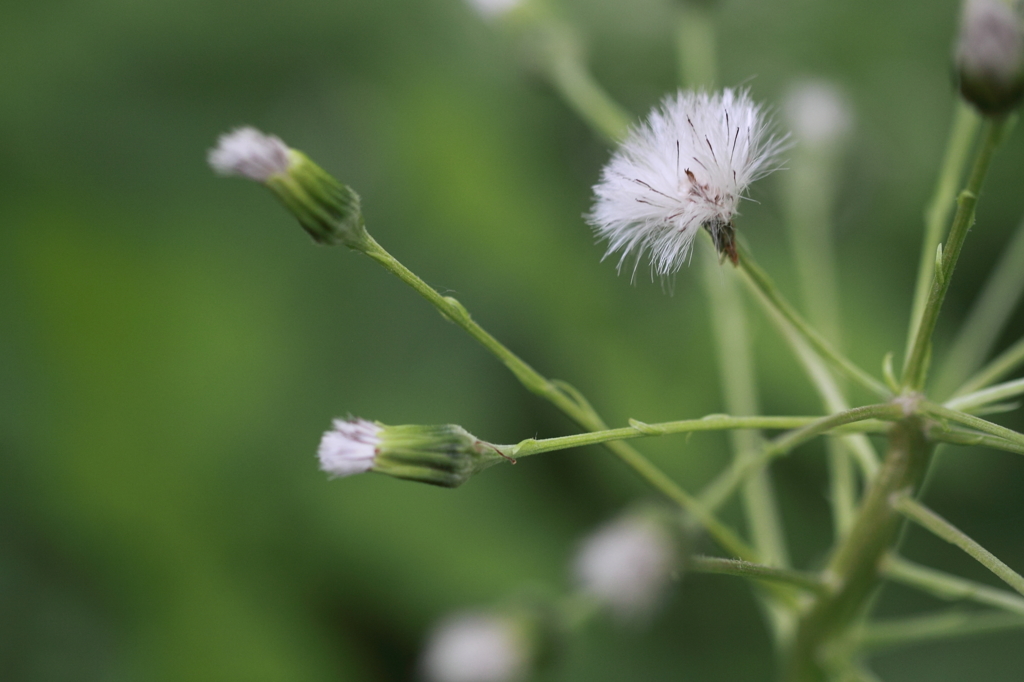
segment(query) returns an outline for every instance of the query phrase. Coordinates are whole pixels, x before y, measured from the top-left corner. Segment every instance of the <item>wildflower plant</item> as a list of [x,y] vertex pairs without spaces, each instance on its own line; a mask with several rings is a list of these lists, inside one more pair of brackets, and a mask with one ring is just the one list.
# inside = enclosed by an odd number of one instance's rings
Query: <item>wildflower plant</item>
[[[671,581],[686,572],[725,574],[748,580],[761,604],[779,657],[780,678],[792,682],[875,680],[870,657],[875,647],[1024,626],[1024,577],[922,502],[923,483],[939,445],[977,445],[1024,455],[1024,436],[982,417],[1024,393],[1024,380],[1004,380],[1024,364],[1024,340],[984,363],[1011,308],[991,306],[979,323],[964,327],[947,363],[931,352],[933,335],[993,157],[1012,127],[1024,80],[1024,30],[1018,2],[966,0],[953,56],[962,95],[926,224],[906,342],[898,367],[895,351],[880,359],[876,371],[857,365],[844,354],[829,219],[838,185],[835,169],[854,119],[838,87],[818,81],[796,83],[785,102],[760,104],[746,88],[716,88],[714,20],[708,4],[680,2],[679,58],[684,84],[634,123],[590,75],[573,33],[538,0],[472,3],[472,7],[534,51],[534,63],[573,110],[613,147],[604,170],[595,170],[593,207],[584,218],[621,263],[648,264],[655,275],[670,276],[692,261],[701,268],[720,360],[724,414],[610,428],[583,394],[568,383],[546,378],[480,326],[460,302],[435,290],[384,249],[366,230],[357,194],[276,138],[245,128],[223,137],[208,159],[215,170],[265,183],[320,244],[342,244],[378,262],[491,352],[530,391],[562,411],[582,429],[573,435],[494,445],[455,426],[390,426],[359,419],[337,420],[320,442],[320,467],[332,477],[371,471],[452,488],[486,468],[549,452],[601,443],[661,496],[661,507],[626,512],[584,540],[572,565],[575,588],[535,609],[480,611],[445,621],[433,635],[422,660],[425,677],[440,682],[496,682],[525,679],[547,658],[534,654],[607,610],[627,621],[655,612]],[[834,542],[821,565],[793,566],[770,473],[772,463],[817,438],[826,440]],[[760,415],[742,291],[767,315],[809,379],[821,409],[811,415]],[[790,303],[754,258],[743,236],[741,204],[752,183],[782,166],[783,211],[801,290],[801,307]],[[729,431],[734,458],[703,490],[688,492],[628,442],[703,431]],[[1009,589],[995,589],[906,560],[899,552],[900,531],[909,521],[961,549],[1003,581]],[[945,598],[975,601],[988,609],[882,621],[873,618],[874,596],[887,580]],[[722,507],[737,496],[745,513],[744,534],[722,519]],[[717,546],[716,556],[694,553],[704,536]],[[999,276],[1020,282],[1024,275],[1012,271]]]

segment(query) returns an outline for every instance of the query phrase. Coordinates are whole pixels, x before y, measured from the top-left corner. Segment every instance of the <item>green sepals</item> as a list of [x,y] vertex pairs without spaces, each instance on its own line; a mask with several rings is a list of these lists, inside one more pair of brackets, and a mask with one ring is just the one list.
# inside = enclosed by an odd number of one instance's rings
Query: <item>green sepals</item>
[[459,486],[475,474],[507,458],[494,446],[478,439],[458,425],[402,425],[398,426],[384,426],[379,435],[380,442],[374,464],[373,471],[404,479],[450,488]]
[[287,173],[272,176],[264,183],[296,217],[303,228],[318,243],[328,245],[343,244],[351,248],[362,250],[368,239],[361,210],[360,198],[354,190],[338,181],[298,150],[289,149],[291,163]]

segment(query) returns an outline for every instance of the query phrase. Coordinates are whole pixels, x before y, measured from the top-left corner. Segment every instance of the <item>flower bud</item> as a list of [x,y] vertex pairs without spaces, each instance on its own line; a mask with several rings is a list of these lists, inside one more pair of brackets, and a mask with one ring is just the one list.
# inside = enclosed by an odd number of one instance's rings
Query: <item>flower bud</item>
[[614,615],[625,621],[644,620],[657,608],[681,562],[678,542],[665,519],[653,512],[633,512],[608,523],[586,538],[576,556],[573,567],[580,589],[600,603],[610,608]]
[[505,459],[504,455],[495,447],[474,437],[458,425],[439,425],[429,426],[411,425],[389,426],[360,419],[338,420],[333,421],[333,429],[324,433],[318,449],[320,468],[333,477],[342,477],[367,471],[383,473],[394,477],[454,488],[460,485],[473,475]]
[[470,6],[486,19],[491,19],[500,17],[515,9],[519,5],[523,4],[524,0],[467,0]]
[[515,618],[502,614],[482,612],[463,612],[452,615],[438,624],[429,637],[421,659],[422,675],[431,682],[514,682],[526,679],[530,670],[532,654],[529,634]]
[[1001,0],[965,0],[955,57],[959,88],[964,98],[973,104],[983,113],[990,115],[1004,114],[1016,107],[1024,94],[1024,22],[1020,10],[1020,3],[1009,4]]
[[301,225],[316,242],[329,245],[340,243],[359,250],[367,239],[358,195],[349,187],[339,182],[302,153],[288,147],[277,137],[267,135],[251,127],[243,127],[221,136],[216,147],[209,152],[208,161],[215,171],[223,175],[236,175],[259,182],[267,186],[299,221]]
[[820,147],[831,146],[843,141],[849,134],[853,126],[853,114],[844,93],[832,83],[822,80],[809,80],[796,83],[790,89],[785,100],[784,108],[785,120],[799,143]]

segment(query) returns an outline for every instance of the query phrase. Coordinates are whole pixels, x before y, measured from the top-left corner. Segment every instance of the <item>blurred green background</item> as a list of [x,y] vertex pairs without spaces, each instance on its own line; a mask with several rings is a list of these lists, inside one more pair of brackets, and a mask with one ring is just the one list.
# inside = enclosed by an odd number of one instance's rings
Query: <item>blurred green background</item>
[[[8,0],[0,14],[0,439],[0,679],[16,681],[239,680],[407,680],[428,625],[453,609],[495,602],[525,584],[566,587],[566,563],[583,533],[648,492],[601,449],[547,455],[493,469],[454,492],[370,475],[330,482],[316,469],[315,446],[331,418],[349,413],[390,423],[457,423],[494,443],[574,432],[570,423],[519,386],[500,365],[405,287],[360,255],[315,247],[270,195],[249,183],[216,179],[204,161],[218,134],[239,124],[255,124],[305,151],[361,193],[370,231],[400,259],[438,289],[456,294],[482,324],[539,369],[581,387],[613,424],[691,417],[722,410],[698,269],[681,271],[671,296],[656,282],[619,276],[581,218],[608,151],[522,63],[516,48],[459,0],[293,0],[289,2]],[[723,0],[720,13],[722,78],[726,86],[746,82],[758,100],[775,104],[797,77],[827,77],[846,89],[858,118],[836,215],[846,333],[853,358],[875,372],[885,352],[902,348],[921,225],[953,107],[949,59],[957,2]],[[773,675],[770,643],[749,590],[731,578],[688,575],[647,634],[597,622],[567,644],[555,680],[763,680]],[[560,11],[586,35],[595,72],[614,95],[639,116],[675,86],[670,0],[564,0]],[[1005,453],[965,449],[943,459],[928,501],[1010,564],[1024,568],[1024,463]],[[1024,137],[1018,132],[997,159],[940,326],[940,351],[1024,211]],[[876,658],[875,668],[886,680],[1021,680],[1024,660],[1019,632],[899,651]],[[802,566],[815,566],[830,541],[822,451],[815,444],[775,467],[794,554]],[[752,314],[765,408],[769,413],[815,413],[818,402],[766,321]],[[755,187],[739,228],[795,300],[775,176]],[[645,442],[640,447],[693,491],[727,461],[725,438],[705,435]],[[994,580],[955,549],[912,531],[905,553],[983,582]],[[918,613],[941,605],[908,590],[887,589],[879,606],[881,613]],[[1001,344],[1024,334],[1024,317],[1016,315]]]

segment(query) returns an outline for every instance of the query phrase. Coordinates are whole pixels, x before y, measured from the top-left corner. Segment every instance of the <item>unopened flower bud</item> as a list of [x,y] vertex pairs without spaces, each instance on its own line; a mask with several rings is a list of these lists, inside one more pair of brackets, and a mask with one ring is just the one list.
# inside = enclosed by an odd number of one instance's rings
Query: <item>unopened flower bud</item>
[[411,425],[389,426],[360,419],[338,420],[333,421],[333,429],[324,433],[318,449],[320,468],[331,476],[342,477],[372,470],[395,477],[446,487],[457,487],[473,475],[507,458],[496,447],[478,439],[458,425]]
[[511,11],[524,2],[524,0],[467,0],[469,5],[485,18],[490,19],[499,17]]
[[581,590],[609,608],[620,620],[643,620],[653,612],[664,595],[680,563],[678,542],[664,519],[657,514],[633,512],[608,523],[586,538],[574,560],[574,571]]
[[976,106],[982,113],[993,115],[1006,113],[1018,105],[1024,95],[1024,19],[1021,14],[1020,3],[1009,4],[1001,0],[965,0],[955,58],[960,90],[964,98]]
[[316,242],[327,245],[341,243],[353,248],[362,248],[367,239],[358,195],[349,187],[339,182],[302,153],[288,147],[279,138],[265,134],[251,127],[243,127],[221,136],[216,147],[209,152],[208,161],[215,171],[223,175],[236,175],[259,182],[267,186],[299,221],[301,225]]
[[438,624],[428,639],[421,661],[423,676],[431,682],[514,682],[525,680],[530,670],[532,655],[529,634],[516,619],[502,614],[482,612],[462,612],[449,617]]
[[853,115],[844,93],[830,82],[822,80],[807,80],[795,84],[790,90],[785,100],[784,109],[786,121],[798,142],[815,146],[829,146],[842,141],[849,133],[853,125]]

